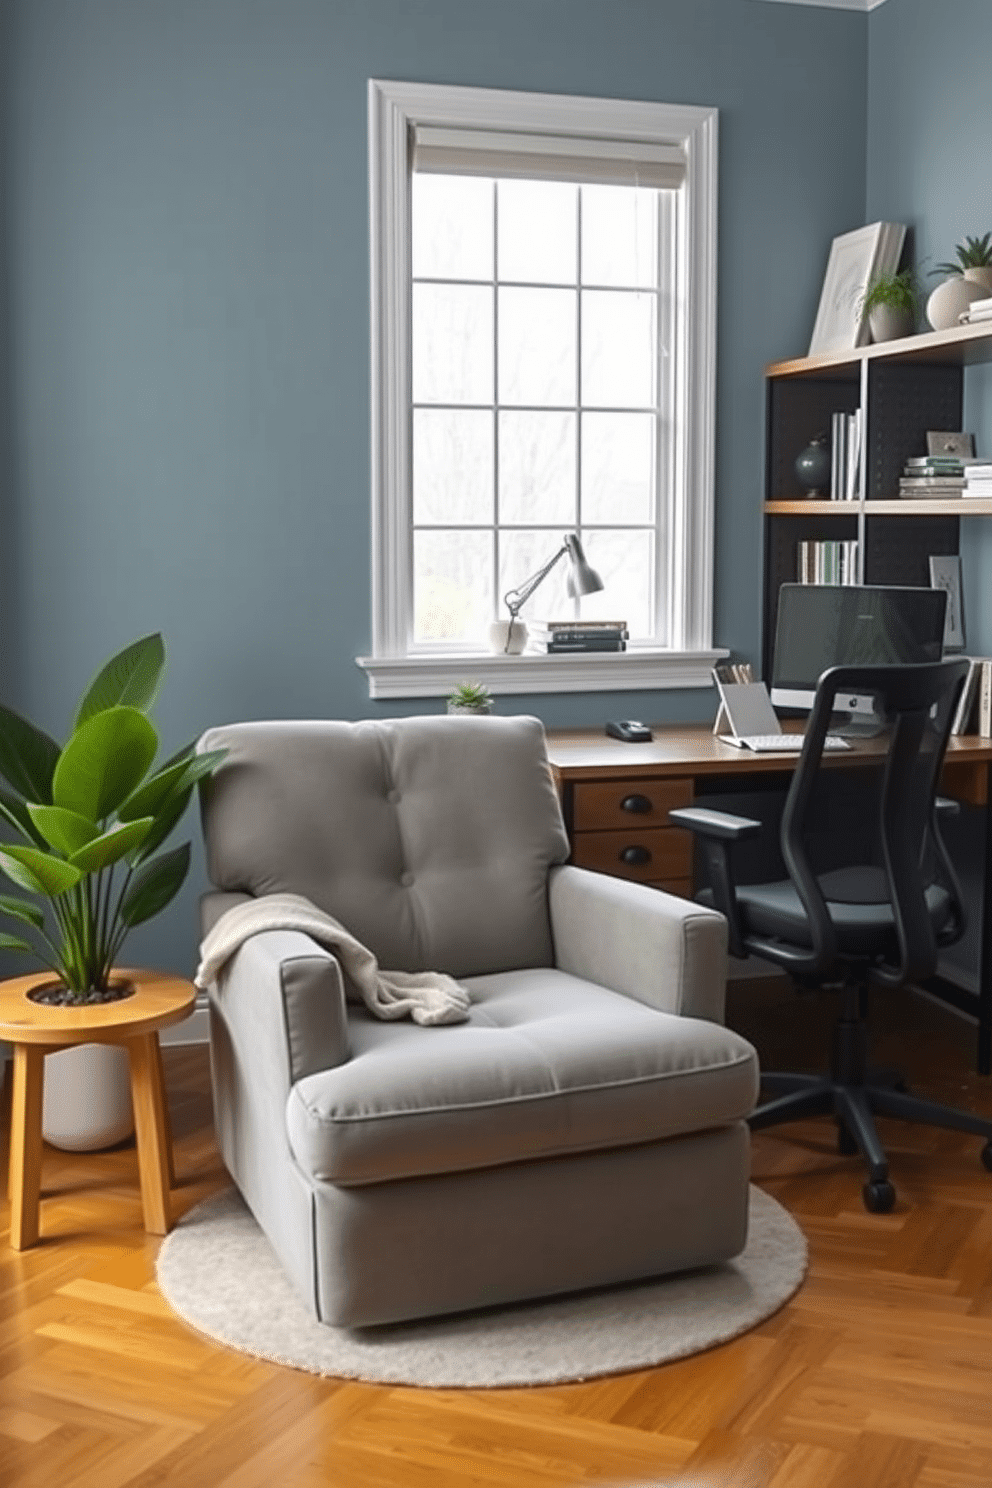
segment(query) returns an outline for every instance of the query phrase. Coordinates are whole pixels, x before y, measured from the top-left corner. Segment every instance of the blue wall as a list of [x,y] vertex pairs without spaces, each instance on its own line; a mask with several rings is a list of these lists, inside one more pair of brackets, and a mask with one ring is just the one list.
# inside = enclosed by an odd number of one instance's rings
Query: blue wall
[[[716,640],[747,656],[758,654],[764,364],[806,349],[831,237],[865,221],[868,18],[855,12],[734,0],[199,0],[11,0],[11,97],[6,128],[9,338],[0,380],[13,435],[5,459],[2,679],[7,699],[59,735],[80,687],[103,657],[138,634],[161,628],[170,646],[170,670],[157,713],[170,749],[214,722],[259,716],[369,716],[421,707],[372,704],[354,657],[369,648],[369,462],[366,81],[371,76],[716,105],[720,110],[720,222]],[[502,699],[558,723],[597,723],[620,710],[660,719],[710,716],[709,693],[658,695]],[[183,969],[192,962],[199,867],[183,900],[134,943],[142,960]]]
[[[869,16],[867,218],[906,222],[912,230],[913,258],[929,291],[943,278],[928,274],[935,264],[953,259],[955,245],[965,236],[979,236],[992,229],[992,194],[988,161],[992,152],[992,96],[989,81],[992,52],[992,7],[985,0],[888,0]],[[962,522],[964,597],[968,650],[992,655],[992,521],[973,517]],[[978,454],[992,459],[992,367],[971,369],[966,373],[964,427],[975,431]]]

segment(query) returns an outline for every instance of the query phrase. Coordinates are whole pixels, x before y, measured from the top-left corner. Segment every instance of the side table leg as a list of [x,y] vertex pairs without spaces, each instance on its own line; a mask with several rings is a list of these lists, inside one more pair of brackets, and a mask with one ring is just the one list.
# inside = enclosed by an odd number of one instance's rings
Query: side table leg
[[166,1152],[168,1167],[168,1181],[170,1189],[175,1188],[176,1184],[174,1161],[174,1149],[167,1091],[162,1056],[162,1047],[160,1038],[156,1035],[154,1042],[157,1066],[159,1087],[162,1094],[162,1106],[165,1130],[166,1144]]
[[9,1179],[11,1207],[10,1243],[13,1249],[22,1250],[33,1246],[39,1240],[39,1215],[42,1143],[43,1076],[45,1048],[39,1045],[19,1044],[14,1047],[14,1068]]
[[169,1135],[157,1046],[157,1034],[153,1032],[127,1040],[130,1063],[138,1158],[145,1231],[163,1236],[171,1228],[171,1209],[169,1189]]

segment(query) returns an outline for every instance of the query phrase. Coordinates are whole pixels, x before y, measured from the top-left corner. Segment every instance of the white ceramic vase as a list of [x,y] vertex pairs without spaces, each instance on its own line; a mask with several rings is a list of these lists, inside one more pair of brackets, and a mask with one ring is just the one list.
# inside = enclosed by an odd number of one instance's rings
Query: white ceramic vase
[[979,283],[964,276],[949,278],[934,290],[928,299],[926,312],[930,325],[936,330],[954,329],[959,323],[959,317],[973,301],[985,297],[992,292]]
[[964,270],[964,278],[970,282],[977,284],[983,291],[983,297],[992,295],[992,265],[985,265],[972,267]]
[[83,1044],[50,1054],[45,1059],[42,1128],[45,1141],[64,1151],[94,1151],[113,1146],[130,1136],[134,1129],[128,1051],[120,1045]]

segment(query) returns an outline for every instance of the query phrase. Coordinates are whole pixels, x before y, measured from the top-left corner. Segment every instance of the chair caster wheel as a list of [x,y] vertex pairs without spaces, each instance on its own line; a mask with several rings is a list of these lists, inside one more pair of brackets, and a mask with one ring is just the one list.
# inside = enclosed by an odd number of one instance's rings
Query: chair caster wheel
[[988,1171],[992,1172],[992,1140],[988,1140],[982,1148],[981,1159],[984,1166]]
[[889,1213],[893,1208],[895,1203],[896,1195],[893,1185],[884,1179],[866,1183],[863,1188],[863,1200],[866,1210],[872,1213]]
[[845,1125],[839,1121],[837,1131],[837,1153],[843,1156],[852,1156],[858,1152],[858,1144]]

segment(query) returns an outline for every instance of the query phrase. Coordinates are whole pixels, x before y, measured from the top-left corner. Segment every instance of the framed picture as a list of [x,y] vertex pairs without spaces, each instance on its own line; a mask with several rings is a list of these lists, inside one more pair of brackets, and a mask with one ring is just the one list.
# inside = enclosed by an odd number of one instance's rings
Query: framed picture
[[847,352],[866,342],[868,334],[862,303],[865,291],[875,275],[895,272],[901,255],[906,228],[903,224],[878,222],[833,238],[808,355]]
[[926,431],[927,455],[942,455],[953,456],[964,459],[974,458],[975,452],[974,434],[969,432],[941,431]]
[[929,560],[931,587],[942,589],[947,593],[944,634],[944,651],[961,651],[965,644],[965,630],[962,597],[961,560],[958,555],[930,555]]

